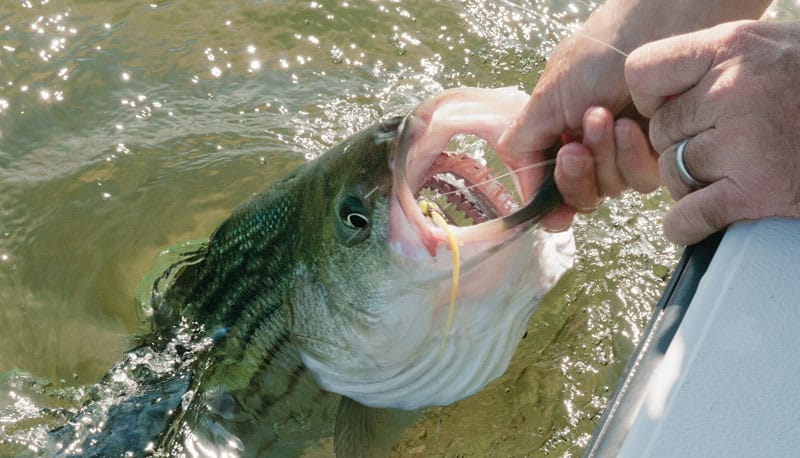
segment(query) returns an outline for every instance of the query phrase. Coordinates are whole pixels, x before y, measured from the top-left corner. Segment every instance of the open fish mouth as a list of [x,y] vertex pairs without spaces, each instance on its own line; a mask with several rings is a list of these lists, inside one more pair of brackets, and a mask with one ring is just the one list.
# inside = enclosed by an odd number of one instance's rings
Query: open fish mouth
[[479,224],[512,213],[520,207],[518,198],[513,190],[500,180],[497,173],[478,158],[464,152],[457,153],[441,152],[430,167],[425,173],[422,186],[414,194],[417,201],[428,201],[437,205],[448,224],[459,227]]
[[[461,88],[445,92],[425,102],[401,121],[393,153],[395,208],[392,215],[391,239],[407,254],[421,254],[415,247],[414,236],[429,255],[435,256],[438,245],[447,243],[448,238],[455,237],[462,245],[486,242],[495,245],[532,226],[556,208],[562,200],[553,181],[552,164],[542,165],[537,175],[542,179],[538,191],[534,196],[524,194],[516,172],[498,173],[500,167],[508,168],[501,155],[495,155],[496,146],[500,136],[523,108],[528,95],[514,88],[491,89]],[[479,153],[446,150],[453,139],[476,138],[486,146]],[[434,224],[419,208],[419,201],[433,203],[448,225],[447,230]]]
[[[368,246],[383,256],[380,263],[363,263],[366,268],[340,293],[342,306],[332,307],[326,301],[310,300],[301,302],[327,304],[305,322],[314,324],[303,335],[335,336],[331,345],[321,340],[307,343],[302,359],[325,389],[341,394],[368,406],[411,410],[436,405],[446,405],[470,395],[503,374],[538,302],[572,263],[575,242],[570,231],[557,234],[535,229],[536,223],[558,206],[561,199],[552,181],[552,170],[541,167],[527,169],[526,156],[518,157],[498,149],[499,139],[527,104],[528,94],[516,89],[459,88],[443,92],[427,100],[408,115],[384,120],[373,132],[373,144],[389,147],[380,151],[388,161],[391,176],[381,175],[390,182],[387,216],[383,199],[380,216],[389,224],[379,226],[382,243]],[[321,332],[319,323],[333,323],[334,332]],[[350,285],[370,284],[366,294]],[[302,282],[312,284],[319,275],[310,275]],[[511,167],[522,167],[506,177],[500,178]],[[306,293],[329,288],[302,288]],[[480,154],[471,147],[477,142]]]

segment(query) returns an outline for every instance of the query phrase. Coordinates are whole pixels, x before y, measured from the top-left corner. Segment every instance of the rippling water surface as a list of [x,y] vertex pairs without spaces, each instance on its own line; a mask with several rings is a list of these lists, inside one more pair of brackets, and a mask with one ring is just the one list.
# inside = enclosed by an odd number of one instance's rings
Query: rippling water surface
[[[532,87],[553,44],[597,5],[559,1],[495,2],[387,1],[383,2],[171,1],[0,1],[0,442],[0,456],[26,450],[26,430],[58,423],[67,412],[40,408],[75,408],[87,385],[97,380],[126,350],[129,336],[143,328],[133,298],[134,286],[160,250],[186,240],[206,237],[232,208],[288,171],[383,116],[403,112],[428,96],[455,85]],[[538,310],[507,374],[476,396],[446,408],[432,410],[395,448],[399,456],[472,456],[579,455],[677,257],[677,249],[662,238],[658,221],[669,203],[661,192],[648,196],[626,195],[577,221],[578,262]]]

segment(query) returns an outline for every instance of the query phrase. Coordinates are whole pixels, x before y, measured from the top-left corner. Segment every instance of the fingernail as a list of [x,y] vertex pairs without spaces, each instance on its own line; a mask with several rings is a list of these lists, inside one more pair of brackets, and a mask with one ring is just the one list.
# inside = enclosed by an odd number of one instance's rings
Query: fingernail
[[563,225],[558,225],[551,227],[543,227],[544,230],[549,233],[558,233],[563,232],[567,230],[571,227],[571,224],[565,224]]
[[562,171],[567,176],[571,178],[580,178],[586,173],[586,164],[583,158],[568,154],[558,156]]
[[549,232],[562,232],[570,228],[574,215],[574,211],[568,207],[564,206],[560,206],[541,221],[541,227]]
[[552,233],[564,232],[571,227],[571,218],[565,221],[560,218],[550,218],[542,221],[540,227],[546,231]]

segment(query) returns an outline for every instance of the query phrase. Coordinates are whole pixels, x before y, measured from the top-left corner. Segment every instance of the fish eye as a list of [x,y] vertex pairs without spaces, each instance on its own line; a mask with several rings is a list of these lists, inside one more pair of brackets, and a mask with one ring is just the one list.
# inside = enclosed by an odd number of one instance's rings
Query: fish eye
[[337,206],[337,232],[340,239],[346,246],[352,246],[365,240],[369,237],[370,227],[369,212],[361,198],[349,195],[341,198]]
[[362,229],[366,228],[369,224],[368,218],[365,215],[355,212],[346,215],[344,221],[350,226],[355,228]]

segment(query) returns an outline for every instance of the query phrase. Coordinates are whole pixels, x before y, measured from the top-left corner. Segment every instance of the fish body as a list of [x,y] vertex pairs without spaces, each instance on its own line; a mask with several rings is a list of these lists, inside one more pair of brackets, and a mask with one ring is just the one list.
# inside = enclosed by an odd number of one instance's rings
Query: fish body
[[[469,226],[433,224],[418,207],[419,192],[434,175],[453,174],[467,183],[487,174],[474,159],[443,160],[440,153],[453,135],[466,132],[485,139],[491,146],[528,99],[517,90],[458,89],[445,92],[423,103],[409,115],[387,119],[362,131],[300,168],[235,210],[214,232],[207,243],[185,255],[156,281],[151,298],[152,330],[96,385],[90,401],[68,425],[51,433],[51,444],[60,456],[184,455],[197,456],[292,456],[333,433],[338,456],[373,455],[385,452],[397,435],[375,425],[402,425],[413,420],[412,412],[430,406],[449,404],[476,392],[504,372],[539,300],[571,264],[575,245],[570,232],[551,234],[536,228],[536,221],[557,206],[558,193],[550,182],[535,196],[524,196],[517,212],[508,193],[478,183],[471,197],[454,197],[462,208],[493,208]],[[453,240],[461,253],[459,286],[453,289]],[[446,326],[449,304],[455,307],[451,325]]]

